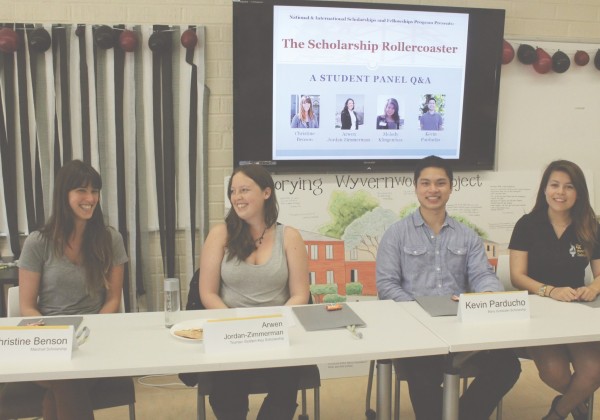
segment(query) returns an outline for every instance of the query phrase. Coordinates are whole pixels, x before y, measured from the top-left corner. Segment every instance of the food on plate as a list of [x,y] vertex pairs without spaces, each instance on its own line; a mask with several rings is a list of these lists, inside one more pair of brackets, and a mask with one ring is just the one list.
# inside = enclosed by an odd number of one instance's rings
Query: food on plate
[[175,335],[185,338],[197,340],[201,340],[203,337],[203,329],[201,328],[192,328],[188,329],[176,330],[174,332]]
[[338,303],[339,304],[330,304],[326,306],[326,310],[329,311],[335,311],[340,310],[342,309],[342,305]]

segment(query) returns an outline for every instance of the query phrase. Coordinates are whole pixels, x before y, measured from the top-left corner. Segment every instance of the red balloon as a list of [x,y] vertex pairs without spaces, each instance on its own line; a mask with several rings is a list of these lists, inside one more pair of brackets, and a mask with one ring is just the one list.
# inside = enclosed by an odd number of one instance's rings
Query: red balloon
[[537,48],[536,51],[537,56],[537,60],[533,64],[535,71],[541,74],[546,74],[551,70],[552,66],[552,60],[550,56],[546,51],[541,48]]
[[575,53],[574,59],[575,63],[580,66],[584,66],[588,64],[590,60],[589,54],[585,51],[579,50]]
[[198,42],[198,38],[196,33],[194,29],[187,29],[182,33],[181,38],[181,43],[183,47],[187,49],[194,48]]
[[17,33],[13,30],[9,28],[2,28],[0,31],[0,51],[6,53],[13,53],[17,50],[18,46],[18,37]]
[[128,30],[123,30],[119,37],[119,44],[122,49],[127,52],[134,52],[137,47],[138,41],[135,32]]
[[510,43],[505,40],[503,42],[502,63],[504,64],[508,64],[514,59],[515,53],[514,49]]

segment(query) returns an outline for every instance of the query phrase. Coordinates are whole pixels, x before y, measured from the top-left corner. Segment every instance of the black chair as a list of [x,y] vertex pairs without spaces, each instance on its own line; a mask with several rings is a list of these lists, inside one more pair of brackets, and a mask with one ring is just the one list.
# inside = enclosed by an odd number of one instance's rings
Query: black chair
[[[4,420],[42,416],[42,405],[45,389],[33,382],[17,382],[3,384],[0,393],[0,420]],[[129,420],[135,420],[135,391],[132,377],[116,377],[112,378],[99,378],[91,392],[93,410],[129,405]],[[19,286],[8,289],[8,299],[7,312],[9,317],[20,316],[19,297]],[[120,312],[124,312],[124,305],[122,297]]]
[[[593,420],[594,402],[594,397],[595,393],[592,393],[588,398],[586,401],[588,408],[587,420]],[[529,360],[532,360],[528,353],[526,348],[518,348],[514,350],[519,359]]]
[[[6,420],[23,418],[38,417],[42,417],[42,403],[46,390],[33,382],[5,383],[0,391],[0,420]],[[93,410],[129,405],[129,416],[130,420],[135,420],[135,393],[133,381],[130,377],[116,377],[114,378],[100,378],[94,386],[91,394]]]
[[[302,366],[298,388],[301,392],[301,413],[298,418],[301,420],[308,420],[306,391],[313,388],[314,396],[314,420],[320,420],[320,374],[317,365],[309,365],[307,366]],[[179,379],[189,387],[197,386],[197,420],[206,420],[206,399],[212,391],[212,373],[208,372],[204,373],[185,373],[179,374]],[[199,293],[199,270],[196,270],[193,276],[189,286],[188,300],[186,306],[186,310],[201,310],[205,309],[201,301]],[[251,394],[263,394],[268,392],[267,384],[264,382],[263,378],[257,377],[251,385]]]
[[[518,290],[512,284],[510,277],[510,259],[508,254],[502,254],[498,256],[496,268],[496,274],[503,285],[505,290],[509,291],[514,290]],[[594,393],[589,396],[587,401],[588,409],[588,420],[592,420],[593,416],[594,398]],[[591,265],[588,265],[585,270],[585,276],[584,283],[587,285],[593,281],[593,275],[591,269]],[[515,349],[515,352],[520,359],[524,359],[531,360],[525,348],[521,348],[519,349]]]
[[[401,381],[407,381],[407,374],[403,366],[402,359],[394,359],[393,363],[395,375],[394,400],[394,419],[397,420],[400,418],[400,409]],[[374,420],[376,417],[376,413],[370,406],[373,378],[374,380],[374,373],[375,361],[370,362],[365,408],[365,416],[370,420]],[[476,376],[479,372],[477,367],[472,364],[467,363],[460,369],[460,377],[462,380],[463,393],[468,386],[468,380]],[[502,400],[500,400],[496,408],[496,420],[502,420]]]

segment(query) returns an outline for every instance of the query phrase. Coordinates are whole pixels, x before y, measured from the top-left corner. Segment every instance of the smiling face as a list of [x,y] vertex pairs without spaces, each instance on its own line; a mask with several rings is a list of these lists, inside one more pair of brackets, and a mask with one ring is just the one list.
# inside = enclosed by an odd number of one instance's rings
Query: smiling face
[[304,101],[302,104],[302,106],[305,112],[307,112],[309,111],[311,107],[311,103],[307,101]]
[[577,199],[577,192],[570,177],[566,172],[560,171],[553,171],[550,175],[544,193],[549,207],[549,211],[560,212],[570,211],[573,207]]
[[353,110],[354,108],[354,101],[352,100],[348,100],[347,102],[347,106],[348,110]]
[[385,110],[386,116],[390,117],[394,116],[394,115],[396,111],[394,104],[390,102],[390,103],[387,104]]
[[428,106],[429,112],[435,112],[436,101],[434,99],[430,99],[428,103]]
[[264,204],[271,194],[271,189],[268,187],[263,190],[260,187],[253,179],[247,176],[242,172],[237,172],[232,179],[230,193],[230,201],[232,206],[239,218],[247,222],[252,219],[264,220]]
[[452,189],[450,179],[443,168],[431,167],[427,167],[422,170],[416,184],[416,191],[417,197],[422,209],[434,211],[441,210],[445,210],[446,203],[448,202]]
[[73,213],[74,218],[79,221],[87,221],[91,219],[99,201],[99,190],[92,187],[90,183],[86,186],[73,189],[68,192],[68,199],[69,205]]

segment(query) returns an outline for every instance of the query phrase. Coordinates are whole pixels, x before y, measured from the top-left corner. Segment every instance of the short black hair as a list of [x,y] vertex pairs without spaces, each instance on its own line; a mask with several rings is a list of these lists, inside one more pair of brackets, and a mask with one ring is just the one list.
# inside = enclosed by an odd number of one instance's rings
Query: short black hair
[[448,177],[451,184],[453,181],[453,171],[448,161],[444,159],[434,155],[430,155],[420,160],[417,164],[414,171],[414,181],[415,186],[421,173],[423,169],[430,167],[439,168],[443,169]]

